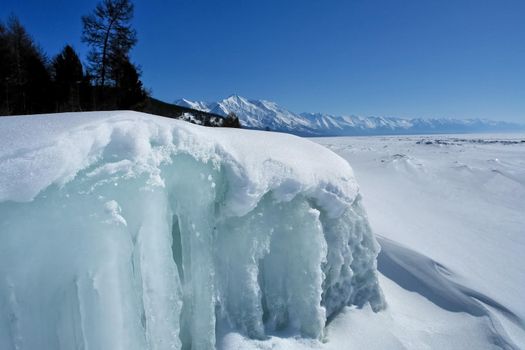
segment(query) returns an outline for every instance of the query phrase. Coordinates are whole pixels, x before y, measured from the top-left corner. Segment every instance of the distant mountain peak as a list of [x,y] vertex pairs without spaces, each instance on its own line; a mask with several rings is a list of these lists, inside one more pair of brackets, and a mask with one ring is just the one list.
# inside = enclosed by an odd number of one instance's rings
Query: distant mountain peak
[[243,127],[254,129],[278,131],[304,136],[335,136],[360,135],[411,134],[447,133],[456,133],[508,131],[525,131],[525,126],[511,123],[477,119],[466,119],[434,118],[430,119],[418,118],[368,117],[349,115],[337,116],[319,112],[315,113],[305,113],[297,114],[283,107],[272,101],[264,100],[251,100],[234,93],[221,101],[213,102],[192,101],[184,98],[177,100],[175,104],[203,111],[210,112],[225,116],[233,112],[239,119]]
[[206,112],[210,112],[208,105],[208,103],[201,101],[192,101],[185,98],[182,98],[175,101],[174,104],[181,106],[190,108]]
[[242,99],[246,100],[245,98],[235,93],[230,95],[225,99],[228,100],[235,100]]
[[241,96],[234,94],[232,95],[231,95],[227,98],[219,102],[219,103],[230,104],[236,104],[240,105],[245,104],[250,104],[250,102],[245,98]]

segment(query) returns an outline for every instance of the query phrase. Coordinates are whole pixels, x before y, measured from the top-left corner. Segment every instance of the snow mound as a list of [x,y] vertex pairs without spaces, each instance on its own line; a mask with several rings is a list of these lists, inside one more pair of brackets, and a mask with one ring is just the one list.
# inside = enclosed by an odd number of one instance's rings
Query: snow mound
[[0,143],[0,349],[213,349],[223,335],[235,332],[256,340],[279,331],[308,338],[321,338],[327,320],[348,305],[369,305],[377,312],[384,304],[377,277],[376,260],[379,249],[362,208],[358,188],[349,164],[326,148],[290,135],[228,129],[213,129],[134,112],[102,112],[1,118],[2,139]]

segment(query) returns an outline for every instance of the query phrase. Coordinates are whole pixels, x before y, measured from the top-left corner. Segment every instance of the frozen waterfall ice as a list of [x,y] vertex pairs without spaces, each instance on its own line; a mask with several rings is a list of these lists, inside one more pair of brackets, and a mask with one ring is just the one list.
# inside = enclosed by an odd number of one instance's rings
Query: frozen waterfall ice
[[309,338],[321,338],[327,319],[346,305],[370,304],[375,311],[383,307],[383,298],[377,281],[376,262],[379,247],[369,227],[350,165],[330,151],[309,141],[289,135],[251,131],[206,128],[134,112],[101,112],[0,118],[2,135],[0,155],[0,349],[212,349],[223,332],[234,331],[258,340],[281,331]]

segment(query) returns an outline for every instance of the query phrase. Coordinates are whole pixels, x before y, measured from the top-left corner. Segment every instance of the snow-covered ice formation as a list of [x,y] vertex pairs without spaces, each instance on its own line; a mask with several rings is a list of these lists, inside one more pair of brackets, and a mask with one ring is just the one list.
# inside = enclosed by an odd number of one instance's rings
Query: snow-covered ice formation
[[222,335],[234,332],[256,340],[278,332],[310,338],[322,338],[326,320],[348,305],[366,306],[378,311],[384,304],[377,277],[376,262],[379,247],[369,227],[352,170],[346,161],[322,146],[290,135],[228,129],[212,129],[134,112],[101,112],[0,118],[0,349],[213,349]]

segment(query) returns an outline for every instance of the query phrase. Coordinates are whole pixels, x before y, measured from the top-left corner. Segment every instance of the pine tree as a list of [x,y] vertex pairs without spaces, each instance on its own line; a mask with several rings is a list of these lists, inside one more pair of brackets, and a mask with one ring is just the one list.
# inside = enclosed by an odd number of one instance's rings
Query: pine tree
[[83,68],[80,60],[76,52],[70,45],[66,45],[62,51],[54,58],[52,63],[54,74],[54,87],[56,107],[57,112],[72,111],[78,111],[82,110],[81,97],[81,89],[86,80],[83,73]]
[[23,114],[48,112],[52,111],[51,79],[46,64],[46,58],[42,51],[34,42],[16,16],[11,16],[8,20],[7,25],[1,25],[0,32],[0,52],[1,62],[0,77],[3,89],[0,99],[2,114]]
[[225,118],[222,126],[226,127],[235,128],[241,128],[241,125],[239,119],[234,112],[230,112]]
[[143,88],[142,82],[140,80],[140,73],[137,67],[131,62],[127,56],[122,56],[115,58],[115,62],[113,62],[113,66],[112,77],[115,82],[116,94],[116,106],[120,109],[133,109],[139,107],[143,104],[146,97],[146,94]]
[[133,4],[128,0],[104,0],[97,5],[93,13],[82,17],[83,27],[82,41],[91,46],[91,50],[88,57],[90,63],[89,72],[96,80],[97,85],[103,88],[111,75],[112,65],[110,64],[113,59],[118,56],[127,56],[132,47],[136,44],[136,32],[131,26],[130,22],[133,16]]
[[10,115],[10,99],[9,101],[10,92],[9,90],[12,76],[11,71],[12,65],[10,51],[9,46],[9,42],[7,36],[7,29],[5,25],[0,21],[0,80],[1,87],[0,96],[0,115]]

